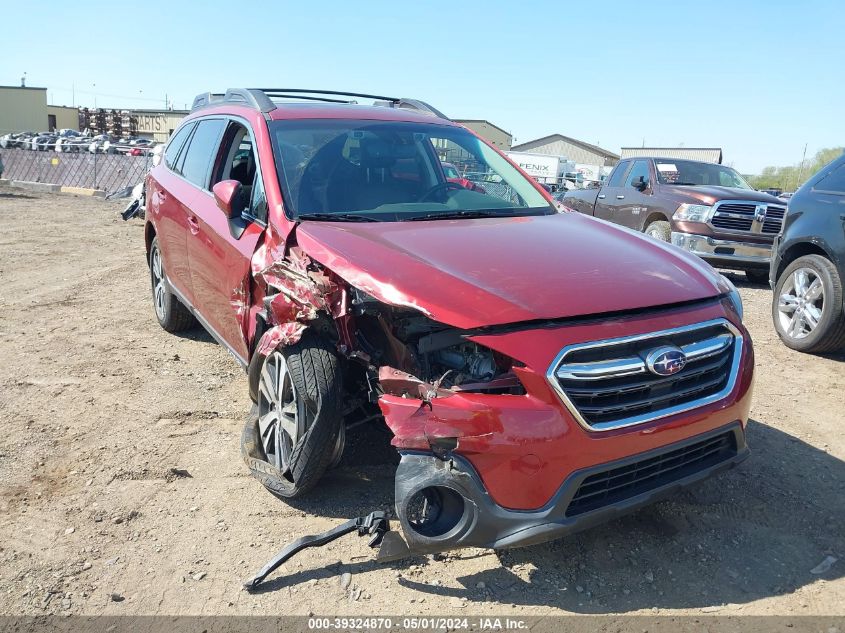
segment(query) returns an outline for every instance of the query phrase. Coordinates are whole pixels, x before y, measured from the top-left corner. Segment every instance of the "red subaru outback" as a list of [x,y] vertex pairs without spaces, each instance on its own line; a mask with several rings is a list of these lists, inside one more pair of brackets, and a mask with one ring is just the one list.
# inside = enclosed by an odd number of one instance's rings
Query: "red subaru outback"
[[[254,475],[275,495],[291,498],[312,488],[342,453],[348,428],[368,419],[388,425],[401,458],[396,475],[396,512],[411,551],[429,552],[465,546],[506,547],[553,539],[636,508],[742,461],[748,454],[744,434],[752,393],[753,351],[734,286],[699,259],[676,248],[578,213],[559,213],[547,193],[496,149],[423,102],[366,95],[288,90],[229,90],[223,95],[200,95],[148,177],[146,238],[156,315],[163,328],[174,332],[200,322],[246,369],[255,406],[243,432],[243,454]],[[475,191],[449,179],[444,162],[479,175]]]

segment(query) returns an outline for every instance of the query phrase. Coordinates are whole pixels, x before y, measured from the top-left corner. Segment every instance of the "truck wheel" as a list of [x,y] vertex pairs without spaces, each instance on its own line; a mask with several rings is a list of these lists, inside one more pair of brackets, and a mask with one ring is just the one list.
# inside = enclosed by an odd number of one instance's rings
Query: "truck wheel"
[[653,238],[666,242],[670,242],[671,238],[671,229],[668,221],[655,221],[648,225],[645,230],[645,234]]
[[307,333],[298,343],[273,351],[263,361],[259,383],[258,401],[247,421],[242,440],[242,453],[252,472],[271,493],[281,498],[297,497],[313,488],[329,466],[338,456],[342,419],[341,373],[337,356],[331,344],[320,336]]
[[176,332],[185,330],[196,326],[196,321],[190,312],[171,291],[165,273],[164,262],[157,236],[151,243],[149,258],[149,263],[155,312],[158,321],[162,328],[169,332]]
[[773,296],[772,315],[776,331],[785,345],[798,351],[810,353],[823,353],[835,351],[845,346],[845,314],[843,310],[843,291],[842,282],[834,265],[827,259],[819,255],[808,255],[797,259],[786,268],[778,279]]
[[769,281],[769,276],[768,271],[760,270],[746,270],[745,275],[748,281],[755,284],[763,284],[768,285]]

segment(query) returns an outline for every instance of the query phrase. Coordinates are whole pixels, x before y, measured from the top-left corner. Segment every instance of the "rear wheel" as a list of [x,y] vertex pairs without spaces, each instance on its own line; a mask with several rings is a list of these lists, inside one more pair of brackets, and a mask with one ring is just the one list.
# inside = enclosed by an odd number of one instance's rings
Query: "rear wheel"
[[671,229],[668,221],[655,221],[648,225],[645,230],[645,234],[653,238],[666,242],[670,242],[671,238]]
[[296,497],[313,488],[329,466],[338,461],[343,447],[341,379],[337,355],[329,342],[313,334],[307,333],[299,343],[272,351],[263,361],[258,384],[258,401],[247,421],[242,448],[247,462],[253,472],[271,493],[284,498]]
[[176,332],[188,329],[196,325],[196,321],[191,313],[178,299],[171,290],[166,276],[163,258],[157,237],[151,242],[149,260],[154,308],[157,319],[162,328],[169,332]]
[[826,353],[845,347],[845,314],[843,310],[843,291],[842,282],[834,265],[827,259],[819,255],[809,255],[797,259],[786,268],[778,279],[773,296],[772,313],[775,328],[783,342],[792,349],[810,353]]

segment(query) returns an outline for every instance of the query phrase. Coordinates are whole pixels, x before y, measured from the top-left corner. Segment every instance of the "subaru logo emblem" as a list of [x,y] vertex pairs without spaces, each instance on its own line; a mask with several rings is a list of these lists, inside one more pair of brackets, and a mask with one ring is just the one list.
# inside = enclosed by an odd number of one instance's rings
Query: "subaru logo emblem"
[[681,371],[685,366],[687,362],[686,356],[682,350],[673,346],[665,346],[650,351],[645,358],[646,365],[649,371],[659,376],[671,376]]

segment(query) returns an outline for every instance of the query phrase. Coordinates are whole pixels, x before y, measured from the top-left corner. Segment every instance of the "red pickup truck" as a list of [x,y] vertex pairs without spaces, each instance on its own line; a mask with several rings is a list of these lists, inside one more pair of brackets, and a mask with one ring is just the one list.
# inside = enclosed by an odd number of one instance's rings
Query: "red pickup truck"
[[620,161],[600,189],[572,190],[564,196],[562,203],[576,211],[631,228],[675,245],[700,257],[715,267],[744,271],[749,280],[756,283],[767,283],[773,238],[780,232],[787,204],[770,194],[756,191],[732,168],[714,163],[658,157],[654,158],[631,158]]
[[[313,490],[326,470],[341,461],[346,436],[363,424],[385,424],[401,457],[396,473],[395,508],[410,551],[433,552],[462,547],[513,547],[556,538],[632,510],[741,462],[749,454],[744,435],[752,396],[753,351],[736,288],[699,259],[632,232],[576,213],[560,213],[540,186],[484,140],[420,101],[354,94],[348,98],[377,100],[381,104],[338,103],[338,92],[308,93],[309,104],[296,101],[299,90],[231,90],[224,95],[200,95],[147,178],[146,241],[155,317],[168,332],[201,324],[245,369],[254,406],[243,431],[242,451],[250,471],[275,495],[287,499]],[[483,175],[484,191],[471,190],[448,178],[440,154]]]

